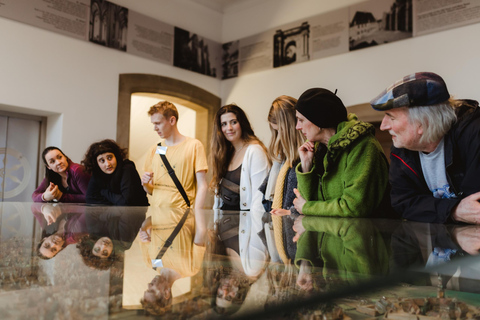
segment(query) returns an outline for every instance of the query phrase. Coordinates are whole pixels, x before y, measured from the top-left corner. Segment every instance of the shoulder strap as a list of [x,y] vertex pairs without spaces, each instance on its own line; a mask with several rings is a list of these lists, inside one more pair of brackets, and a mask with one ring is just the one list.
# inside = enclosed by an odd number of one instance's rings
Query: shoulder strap
[[[156,258],[156,260],[161,260],[163,256],[167,250],[171,245],[172,244],[174,239],[177,235],[183,226],[187,218],[191,208],[187,208],[182,218],[177,225],[173,231],[165,242],[162,248],[158,254]],[[156,270],[156,267],[152,268]]]
[[[169,163],[165,155],[166,154],[161,153],[159,154],[168,172],[176,186],[178,190],[184,199],[188,207],[191,205],[187,195],[183,187],[177,177],[174,170]],[[157,146],[161,146],[161,143],[158,143]]]

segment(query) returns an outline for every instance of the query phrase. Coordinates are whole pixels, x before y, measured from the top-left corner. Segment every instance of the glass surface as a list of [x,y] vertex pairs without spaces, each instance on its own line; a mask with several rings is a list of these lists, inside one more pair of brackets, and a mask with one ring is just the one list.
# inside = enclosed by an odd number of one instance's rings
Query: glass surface
[[2,232],[0,248],[0,310],[2,319],[129,319],[150,317],[166,319],[210,319],[231,317],[254,319],[393,319],[480,319],[480,262],[477,256],[480,245],[480,226],[440,225],[407,222],[398,220],[301,217],[294,226],[301,234],[296,243],[284,236],[285,217],[273,224],[268,214],[261,212],[229,212],[202,210],[188,212],[180,230],[162,257],[158,257],[167,239],[184,216],[184,210],[170,208],[93,206],[79,204],[23,203],[0,203],[2,229],[17,230],[8,234]]

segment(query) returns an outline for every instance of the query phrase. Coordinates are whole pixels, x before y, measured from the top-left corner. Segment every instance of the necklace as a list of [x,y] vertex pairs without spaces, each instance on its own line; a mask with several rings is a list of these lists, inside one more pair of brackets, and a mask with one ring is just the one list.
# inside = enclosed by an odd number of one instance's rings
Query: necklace
[[235,154],[234,157],[238,156],[236,155],[240,153],[240,150],[241,152],[244,146],[245,148],[246,143],[244,143],[240,149],[234,151]]
[[235,149],[235,154],[237,154],[243,149],[246,144],[245,142],[240,149],[236,150]]
[[244,147],[246,144],[245,142],[240,149],[239,147],[239,149],[234,151],[234,154],[231,161],[233,161]]

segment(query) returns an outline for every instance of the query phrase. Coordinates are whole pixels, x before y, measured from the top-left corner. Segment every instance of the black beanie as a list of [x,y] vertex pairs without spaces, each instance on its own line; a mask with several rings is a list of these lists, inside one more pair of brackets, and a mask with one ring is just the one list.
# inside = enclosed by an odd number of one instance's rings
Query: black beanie
[[347,120],[347,111],[341,99],[329,90],[321,88],[311,88],[304,92],[299,98],[296,104],[295,109],[311,122],[320,128],[337,128],[338,124]]

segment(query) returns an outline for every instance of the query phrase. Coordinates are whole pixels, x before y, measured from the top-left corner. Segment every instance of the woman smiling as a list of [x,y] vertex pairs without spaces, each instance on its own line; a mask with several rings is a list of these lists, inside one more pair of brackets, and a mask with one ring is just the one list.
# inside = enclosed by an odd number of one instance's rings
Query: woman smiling
[[46,167],[45,177],[42,182],[34,192],[32,198],[34,202],[59,202],[84,203],[88,184],[91,176],[85,172],[83,166],[73,162],[58,148],[52,146],[46,148],[42,153],[42,159]]

